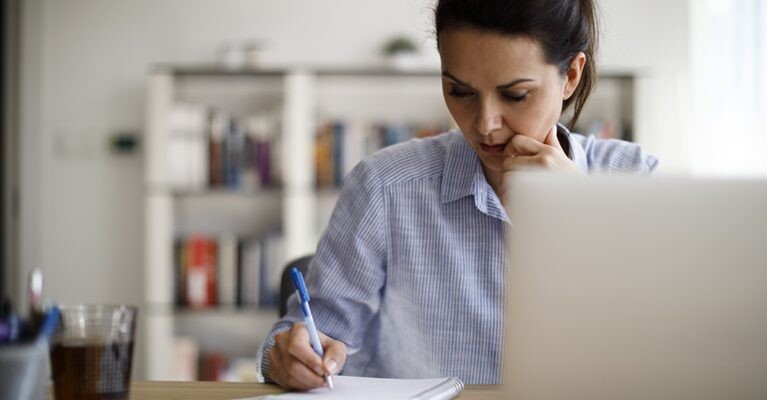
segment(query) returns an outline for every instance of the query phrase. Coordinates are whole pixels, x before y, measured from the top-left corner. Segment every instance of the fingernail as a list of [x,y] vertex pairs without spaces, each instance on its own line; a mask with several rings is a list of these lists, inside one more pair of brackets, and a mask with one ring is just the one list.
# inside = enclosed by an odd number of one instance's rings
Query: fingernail
[[327,368],[330,374],[336,374],[338,365],[335,360],[331,359],[326,362],[326,364]]

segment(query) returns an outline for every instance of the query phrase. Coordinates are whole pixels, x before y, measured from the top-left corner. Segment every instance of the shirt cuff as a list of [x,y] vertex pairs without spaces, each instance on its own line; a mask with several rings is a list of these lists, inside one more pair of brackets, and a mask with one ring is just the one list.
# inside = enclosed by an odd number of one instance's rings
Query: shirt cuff
[[256,354],[256,376],[258,381],[262,383],[276,383],[269,377],[270,368],[269,353],[275,344],[275,336],[280,333],[289,330],[293,325],[293,323],[288,321],[284,321],[276,324],[274,328],[269,333]]

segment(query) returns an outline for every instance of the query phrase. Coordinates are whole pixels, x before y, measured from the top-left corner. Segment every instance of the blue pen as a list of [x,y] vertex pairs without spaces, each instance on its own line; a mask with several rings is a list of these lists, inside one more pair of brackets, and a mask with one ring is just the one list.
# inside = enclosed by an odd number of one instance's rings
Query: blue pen
[[60,310],[57,306],[52,306],[44,316],[43,321],[38,331],[36,336],[37,340],[50,341],[55,331],[59,324],[60,320]]
[[[298,294],[302,312],[311,342],[312,347],[317,354],[322,358],[324,353],[309,306],[309,295],[301,272],[296,268],[291,268],[291,278]],[[330,389],[333,389],[333,383],[330,375],[325,374],[324,377],[327,384]]]

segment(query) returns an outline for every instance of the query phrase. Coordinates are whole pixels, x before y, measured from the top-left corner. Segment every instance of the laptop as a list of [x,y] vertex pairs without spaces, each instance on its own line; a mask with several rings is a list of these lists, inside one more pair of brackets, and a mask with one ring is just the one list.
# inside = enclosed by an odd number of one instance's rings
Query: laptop
[[505,399],[767,399],[767,180],[741,180],[610,176],[576,178],[529,173],[512,177],[509,215],[512,222],[508,242],[503,387]]

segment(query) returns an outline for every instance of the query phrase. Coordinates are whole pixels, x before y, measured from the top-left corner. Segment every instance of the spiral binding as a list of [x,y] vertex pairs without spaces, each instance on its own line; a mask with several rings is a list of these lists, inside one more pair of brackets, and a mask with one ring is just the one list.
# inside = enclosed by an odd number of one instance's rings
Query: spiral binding
[[413,396],[409,400],[449,400],[457,397],[464,388],[464,384],[460,379],[453,377],[455,378],[449,378],[437,385]]

